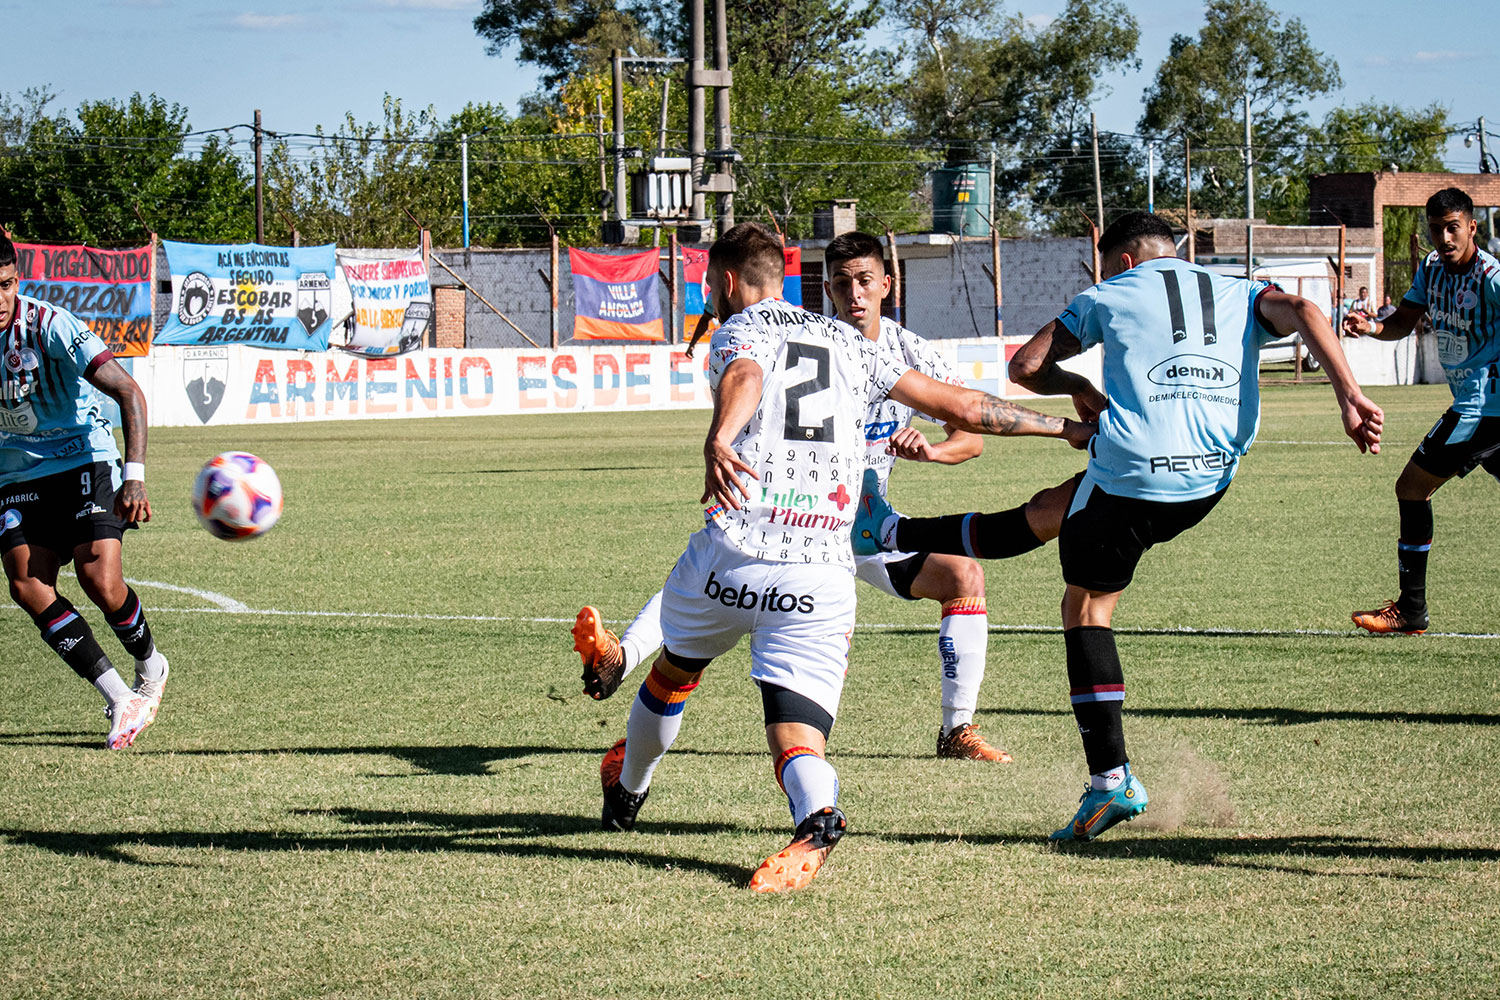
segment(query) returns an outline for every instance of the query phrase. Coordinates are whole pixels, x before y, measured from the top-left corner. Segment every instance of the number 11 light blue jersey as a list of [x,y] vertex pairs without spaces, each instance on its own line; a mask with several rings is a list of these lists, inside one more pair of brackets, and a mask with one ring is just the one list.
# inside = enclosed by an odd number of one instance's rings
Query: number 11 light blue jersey
[[1110,400],[1091,445],[1088,473],[1108,494],[1177,503],[1208,496],[1228,485],[1259,427],[1258,369],[1260,344],[1277,336],[1256,319],[1256,299],[1272,284],[1224,276],[1178,258],[1157,258],[1146,261],[1077,295],[1058,320],[1085,348],[1103,344],[1103,390]]

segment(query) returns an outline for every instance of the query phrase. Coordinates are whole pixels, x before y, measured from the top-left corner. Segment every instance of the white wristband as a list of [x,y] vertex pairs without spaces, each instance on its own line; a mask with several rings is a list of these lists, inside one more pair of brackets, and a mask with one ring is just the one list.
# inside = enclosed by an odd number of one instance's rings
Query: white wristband
[[144,483],[144,463],[138,462],[124,462],[124,468],[123,479],[127,481],[133,480]]

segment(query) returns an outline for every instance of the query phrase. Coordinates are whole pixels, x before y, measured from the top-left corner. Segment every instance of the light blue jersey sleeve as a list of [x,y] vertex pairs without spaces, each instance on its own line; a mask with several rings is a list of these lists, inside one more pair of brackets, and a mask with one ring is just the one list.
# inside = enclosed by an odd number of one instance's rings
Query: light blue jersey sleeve
[[81,378],[87,373],[94,360],[108,350],[102,339],[71,313],[56,311],[42,332],[41,343],[47,356],[74,370],[69,373]]
[[1100,285],[1094,285],[1078,294],[1058,317],[1058,322],[1066,328],[1079,342],[1085,350],[1102,342],[1103,330],[1098,315],[1097,308]]
[[1260,310],[1260,299],[1265,292],[1273,290],[1282,292],[1283,288],[1276,283],[1262,280],[1252,280],[1250,283],[1251,323],[1262,344],[1279,338],[1283,335],[1265,322]]

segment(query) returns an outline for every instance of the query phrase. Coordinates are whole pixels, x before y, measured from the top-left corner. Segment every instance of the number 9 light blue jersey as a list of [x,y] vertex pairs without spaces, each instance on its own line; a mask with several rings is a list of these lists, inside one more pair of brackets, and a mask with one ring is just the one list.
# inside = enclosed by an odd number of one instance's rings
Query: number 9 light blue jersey
[[1177,502],[1209,496],[1228,485],[1257,431],[1259,418],[1258,370],[1260,345],[1277,336],[1257,320],[1256,300],[1271,284],[1223,276],[1179,258],[1150,259],[1077,295],[1057,320],[1086,348],[1103,344],[1103,389],[1109,400],[1090,448],[1089,474],[1109,494],[1156,501]]

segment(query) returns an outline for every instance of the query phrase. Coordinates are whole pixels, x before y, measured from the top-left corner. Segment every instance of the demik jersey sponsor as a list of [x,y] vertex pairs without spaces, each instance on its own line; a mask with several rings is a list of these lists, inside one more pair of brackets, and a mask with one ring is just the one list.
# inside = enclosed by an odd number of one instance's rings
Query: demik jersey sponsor
[[1438,346],[1439,354],[1454,401],[1453,409],[1464,416],[1500,416],[1500,260],[1479,249],[1468,267],[1456,275],[1445,269],[1436,251],[1429,254],[1418,267],[1411,287],[1402,301],[1425,310]]
[[[893,434],[911,424],[918,411],[891,398],[880,398],[872,401],[865,425],[866,465],[878,473],[880,495],[886,496],[890,475],[898,459],[885,450]],[[935,380],[963,387],[964,381],[946,360],[925,340],[888,317],[881,317],[878,345],[901,359],[911,368]]]
[[17,295],[12,325],[4,331],[0,357],[0,486],[30,480],[96,462],[118,462],[119,456],[109,422],[103,415],[104,398],[84,376],[112,357],[104,342],[70,312],[30,297]]
[[1165,502],[1178,502],[1208,496],[1228,485],[1259,427],[1259,346],[1276,336],[1256,319],[1255,301],[1272,284],[1224,276],[1176,258],[1154,258],[1079,293],[1057,320],[1086,348],[1103,343],[1103,389],[1109,400],[1090,445],[1089,473],[1109,494]]
[[739,512],[713,504],[705,514],[737,549],[752,557],[772,562],[819,563],[853,566],[849,538],[865,462],[865,419],[873,402],[883,398],[909,368],[900,358],[840,322],[773,299],[762,301],[733,316],[714,333],[710,346],[709,379],[716,391],[725,369],[737,359],[749,359],[761,367],[763,378],[760,405],[732,445],[743,461],[758,472],[759,480],[744,477],[752,496]]

